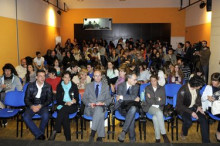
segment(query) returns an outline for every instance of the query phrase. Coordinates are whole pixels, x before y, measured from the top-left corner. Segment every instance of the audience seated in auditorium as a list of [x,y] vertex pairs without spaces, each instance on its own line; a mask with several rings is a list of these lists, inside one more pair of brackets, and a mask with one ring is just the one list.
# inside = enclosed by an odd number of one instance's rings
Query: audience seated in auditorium
[[[133,38],[125,39],[121,38],[117,41],[110,41],[108,44],[106,40],[102,39],[91,38],[93,40],[85,41],[87,40],[79,41],[75,38],[73,42],[69,38],[63,47],[58,43],[54,49],[49,49],[44,57],[42,57],[39,51],[33,61],[34,68],[32,65],[28,65],[24,72],[24,59],[21,60],[21,65],[15,68],[19,72],[19,76],[23,81],[23,85],[28,82],[34,82],[36,85],[36,74],[34,70],[44,69],[46,72],[46,81],[52,85],[53,93],[56,93],[56,87],[59,82],[57,76],[61,76],[63,72],[70,71],[71,75],[71,80],[77,83],[79,89],[84,89],[86,84],[89,83],[88,86],[93,86],[94,91],[86,89],[87,94],[87,98],[91,98],[89,95],[95,91],[94,83],[96,82],[101,83],[107,89],[106,83],[110,85],[112,95],[117,92],[117,88],[125,81],[125,77],[131,72],[137,75],[138,84],[147,83],[151,75],[158,76],[158,87],[163,86],[167,83],[175,83],[182,84],[184,80],[187,83],[191,76],[199,76],[204,77],[208,75],[203,73],[202,67],[207,73],[207,63],[203,62],[210,57],[210,50],[207,46],[207,42],[203,40],[203,48],[199,51],[192,47],[189,41],[185,42],[185,46],[181,43],[179,43],[177,48],[174,53],[172,47],[168,42],[156,40],[157,41],[150,40],[145,42],[143,39],[135,40]],[[102,124],[100,125],[99,121],[93,125],[91,134],[90,141],[94,140],[95,131],[98,131],[98,141],[102,141],[103,133]],[[96,95],[93,96],[91,101],[91,105],[86,105],[86,110],[92,109],[90,114],[87,110],[86,114],[96,116],[101,110],[93,106],[93,103],[99,102],[102,98],[95,99]],[[94,70],[98,70],[101,71],[101,77],[97,76],[94,76]],[[174,63],[178,62],[179,68],[174,68]],[[95,78],[97,81],[90,83],[86,81],[90,79],[92,82]],[[40,138],[38,133],[35,139],[43,139],[43,136]],[[216,132],[217,139],[220,139],[219,133]],[[122,142],[124,132],[119,138]],[[28,62],[32,62],[32,58],[28,57]],[[131,134],[130,140],[134,141],[133,135]],[[158,132],[155,131],[156,139],[158,138]],[[64,131],[65,136],[67,135],[66,140],[69,140],[68,135]],[[87,68],[88,72],[88,77],[86,72],[84,68]],[[56,68],[51,72],[50,67]],[[96,110],[98,110],[97,114],[92,113]],[[100,115],[93,120],[98,120]],[[108,98],[107,92],[104,97]],[[78,76],[79,71],[82,75]],[[56,80],[56,84],[52,82]],[[110,104],[110,101],[105,104]],[[25,75],[24,80],[22,76]],[[103,89],[100,88],[99,92]],[[114,42],[118,42],[115,45]],[[103,103],[97,103],[101,105]],[[97,127],[99,125],[102,127]]]

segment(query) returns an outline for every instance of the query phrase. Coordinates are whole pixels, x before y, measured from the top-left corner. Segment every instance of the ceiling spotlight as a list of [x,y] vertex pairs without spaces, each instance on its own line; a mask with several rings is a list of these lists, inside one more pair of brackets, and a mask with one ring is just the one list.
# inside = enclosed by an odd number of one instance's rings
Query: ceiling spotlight
[[61,14],[61,10],[58,10],[57,12],[60,16]]
[[206,5],[207,4],[203,1],[201,1],[200,5],[200,9],[203,9]]

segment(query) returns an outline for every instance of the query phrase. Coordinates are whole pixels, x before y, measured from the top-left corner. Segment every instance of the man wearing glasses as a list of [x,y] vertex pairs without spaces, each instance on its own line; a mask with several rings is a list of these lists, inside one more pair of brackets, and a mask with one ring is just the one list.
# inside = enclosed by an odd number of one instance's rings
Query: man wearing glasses
[[98,142],[102,142],[102,138],[105,137],[104,121],[106,109],[105,107],[109,105],[111,102],[111,98],[109,88],[109,86],[105,83],[101,81],[102,77],[101,71],[100,70],[96,70],[95,69],[93,79],[94,77],[94,81],[86,85],[86,86],[82,101],[84,104],[85,105],[84,114],[92,117],[92,123],[91,134],[89,140],[90,144],[91,143],[94,141],[94,137],[97,131],[97,134],[98,136],[96,141]]
[[116,107],[120,107],[118,109],[120,113],[124,116],[125,116],[125,122],[123,126],[122,131],[119,136],[118,139],[119,142],[124,142],[126,133],[130,132],[129,133],[129,136],[130,142],[135,142],[135,116],[137,109],[137,108],[134,104],[128,107],[122,106],[126,104],[128,104],[127,105],[132,102],[134,103],[140,101],[140,98],[138,96],[139,87],[140,86],[136,85],[137,81],[137,77],[135,73],[129,73],[126,78],[126,81],[118,85],[117,91],[117,95],[116,100],[117,98]]

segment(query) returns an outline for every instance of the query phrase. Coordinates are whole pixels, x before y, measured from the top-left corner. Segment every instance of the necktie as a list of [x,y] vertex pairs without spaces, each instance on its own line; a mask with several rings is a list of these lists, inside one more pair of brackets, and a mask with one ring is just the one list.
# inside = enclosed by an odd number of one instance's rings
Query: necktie
[[130,86],[127,90],[126,94],[129,95],[130,95]]
[[99,89],[99,85],[97,83],[95,91],[96,97],[97,99],[98,97]]

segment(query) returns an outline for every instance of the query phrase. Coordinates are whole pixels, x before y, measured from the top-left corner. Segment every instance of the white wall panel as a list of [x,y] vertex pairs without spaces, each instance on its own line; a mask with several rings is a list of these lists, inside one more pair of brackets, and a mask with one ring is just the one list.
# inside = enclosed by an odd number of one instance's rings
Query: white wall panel
[[[57,9],[51,5],[48,4],[42,0],[17,0],[17,4],[18,20],[21,20],[39,24],[48,25],[49,17],[49,13],[50,9],[53,11],[54,15],[55,26],[58,27],[60,27],[60,15],[57,14]],[[10,18],[16,19],[16,11],[15,0],[0,0],[0,16]]]
[[211,42],[210,46],[211,50],[210,66],[210,68],[209,77],[212,73],[216,72],[220,72],[220,0],[212,0],[213,5],[212,8],[213,18],[212,16],[211,33]]

